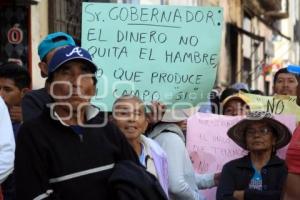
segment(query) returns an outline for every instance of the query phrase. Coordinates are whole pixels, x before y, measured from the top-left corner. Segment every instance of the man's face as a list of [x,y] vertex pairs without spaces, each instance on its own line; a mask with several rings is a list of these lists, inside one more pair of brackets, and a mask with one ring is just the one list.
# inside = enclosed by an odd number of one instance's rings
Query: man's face
[[15,84],[14,80],[9,79],[5,78],[0,78],[0,96],[2,97],[9,108],[13,106],[19,106],[21,102],[22,96],[23,98],[23,93]]
[[91,98],[95,93],[95,88],[94,81],[92,77],[92,73],[89,66],[85,62],[79,61],[69,61],[54,72],[53,76],[53,80],[51,83],[50,91],[50,95],[54,98],[55,102],[62,103],[66,103],[71,106],[72,112],[77,111],[80,106],[83,106],[88,104]]
[[282,73],[280,74],[279,74],[275,83],[274,84],[274,92],[275,94],[284,95],[296,96],[297,94],[297,88],[298,82],[294,74],[288,73]]

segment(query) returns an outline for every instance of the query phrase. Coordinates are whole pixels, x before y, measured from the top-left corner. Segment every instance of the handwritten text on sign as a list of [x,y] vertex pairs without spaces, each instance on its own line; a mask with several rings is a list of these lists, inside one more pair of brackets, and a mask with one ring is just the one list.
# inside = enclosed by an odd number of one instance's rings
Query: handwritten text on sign
[[[227,131],[234,125],[243,118],[239,116],[235,117],[219,115],[204,113],[197,113],[188,119],[187,142],[187,148],[193,163],[194,168],[198,173],[219,172],[221,171],[224,164],[231,160],[242,157],[248,153],[246,150],[244,150],[232,141],[227,135]],[[296,126],[296,118],[291,115],[276,115],[275,118],[279,121],[284,124],[293,132]],[[215,199],[215,188],[204,191],[207,197],[207,199],[211,200]],[[287,146],[284,148],[280,149],[277,153],[279,157],[284,158]]]
[[207,95],[212,88],[215,78],[219,58],[222,18],[222,9],[218,7],[140,6],[124,4],[83,3],[82,28],[82,46],[88,50],[99,67],[98,76],[97,94],[94,102],[97,106],[100,98],[105,110],[110,110],[115,98],[125,94],[130,94],[138,96],[145,101],[158,100],[167,104],[182,103],[190,103],[195,105],[201,101],[207,100]]
[[256,110],[263,111],[267,111],[277,115],[282,114],[286,114],[295,115],[297,119],[297,121],[300,121],[300,107],[296,103],[296,96],[277,95],[271,96],[264,96],[251,94],[247,93],[243,93],[243,95],[247,97],[249,100],[249,104],[250,108],[252,111]]

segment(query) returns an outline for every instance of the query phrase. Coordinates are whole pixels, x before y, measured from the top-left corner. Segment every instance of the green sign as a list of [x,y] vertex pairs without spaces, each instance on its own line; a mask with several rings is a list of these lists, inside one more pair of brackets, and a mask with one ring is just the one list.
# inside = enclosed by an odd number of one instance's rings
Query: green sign
[[219,62],[222,24],[222,9],[218,7],[162,6],[152,6],[104,3],[83,3],[82,9],[82,47],[88,50],[93,57],[94,61],[99,66],[97,76],[98,80],[96,96],[92,102],[106,111],[110,110],[115,99],[122,95],[129,94],[139,96],[144,102],[160,101],[168,105],[175,105],[180,108],[196,105],[200,102],[206,101],[214,83]]

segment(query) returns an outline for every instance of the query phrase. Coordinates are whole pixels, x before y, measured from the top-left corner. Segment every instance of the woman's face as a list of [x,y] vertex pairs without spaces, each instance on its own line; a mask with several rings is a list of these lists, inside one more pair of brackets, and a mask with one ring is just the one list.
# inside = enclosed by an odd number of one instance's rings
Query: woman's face
[[249,108],[245,102],[241,100],[237,99],[234,99],[230,100],[224,105],[223,110],[223,115],[233,116],[246,115],[249,110]]
[[272,130],[266,123],[260,122],[254,122],[246,129],[245,134],[245,139],[247,148],[250,152],[259,151],[266,151],[271,150],[271,152],[273,147],[276,143],[276,138]]
[[121,100],[116,103],[114,107],[113,114],[113,120],[115,123],[123,133],[128,140],[138,140],[141,134],[143,134],[146,130],[148,123],[148,122],[144,108],[144,105],[142,104],[138,101],[135,99],[129,98],[127,99]]

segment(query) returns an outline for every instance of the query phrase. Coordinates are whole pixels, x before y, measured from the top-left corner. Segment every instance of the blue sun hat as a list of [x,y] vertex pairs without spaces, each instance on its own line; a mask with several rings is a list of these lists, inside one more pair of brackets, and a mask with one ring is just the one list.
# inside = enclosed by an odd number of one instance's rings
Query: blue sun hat
[[43,60],[46,55],[52,50],[58,47],[66,46],[68,45],[75,46],[75,42],[71,36],[66,33],[62,32],[56,32],[48,35],[41,41],[38,47],[38,54],[40,58],[40,60]]
[[299,75],[300,75],[300,66],[296,65],[288,65],[287,68],[288,72],[293,73]]

